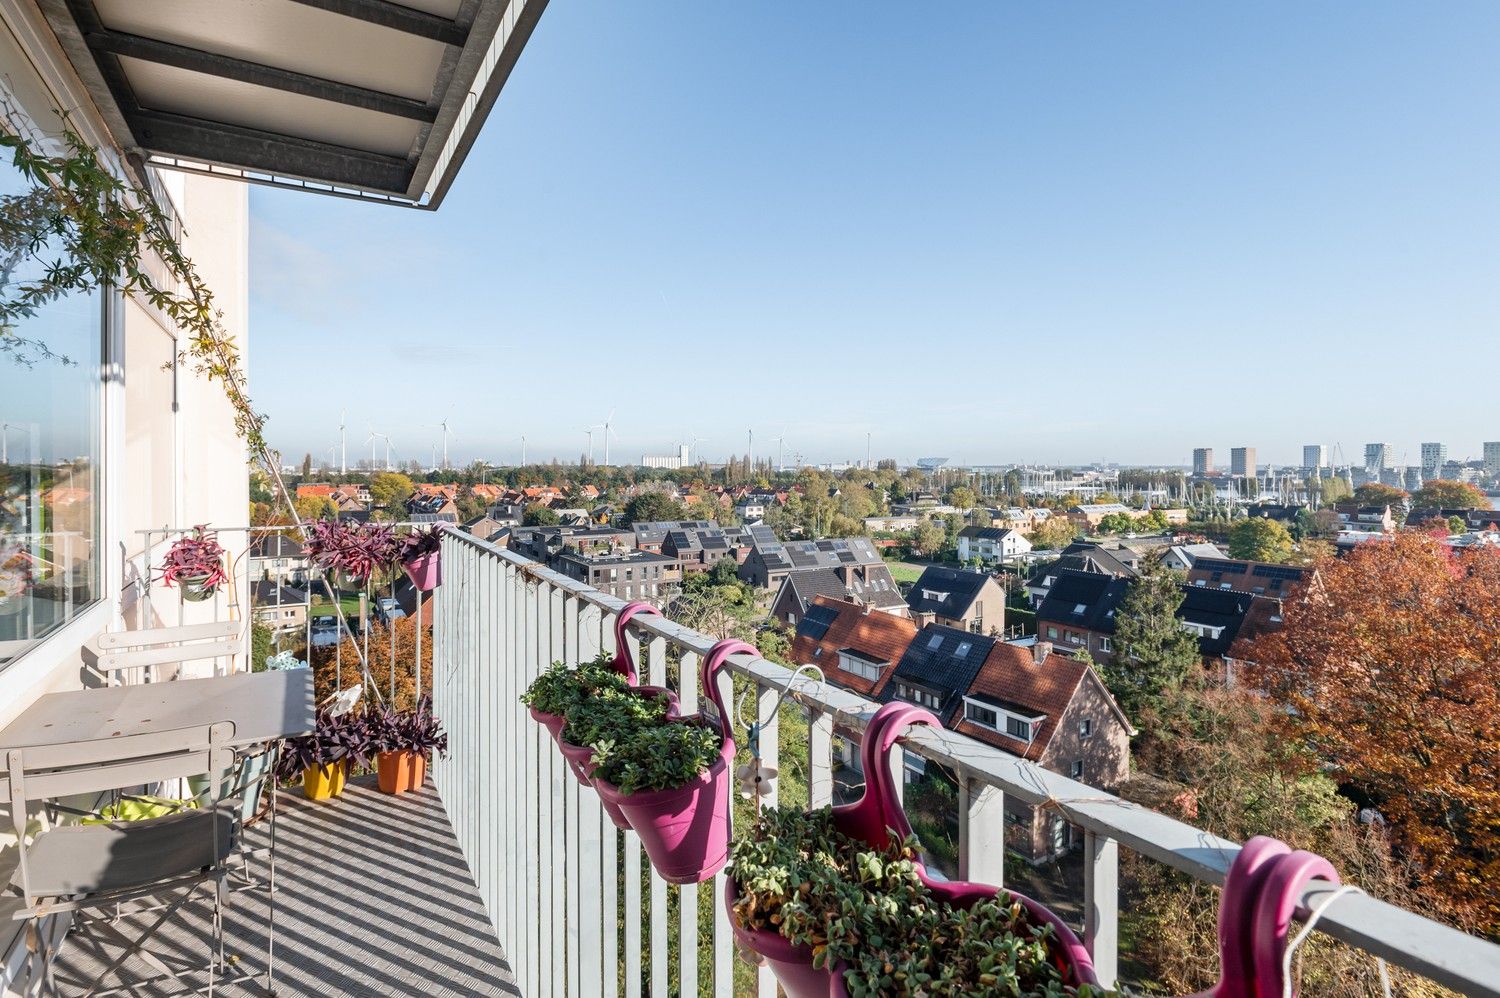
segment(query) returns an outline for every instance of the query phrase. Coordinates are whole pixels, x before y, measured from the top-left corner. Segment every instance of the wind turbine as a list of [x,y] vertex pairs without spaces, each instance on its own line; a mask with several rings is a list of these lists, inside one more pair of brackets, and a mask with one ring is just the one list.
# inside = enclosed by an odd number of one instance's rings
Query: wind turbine
[[784,472],[784,447],[786,426],[784,425],[781,435],[775,438],[778,445],[778,473]]
[[375,442],[378,436],[371,426],[366,443],[371,444],[371,456],[370,469],[373,474],[376,467],[376,446]]
[[340,475],[347,475],[346,423],[345,425],[346,410],[341,410],[340,423],[339,431],[340,431],[339,451],[340,465]]
[[614,434],[612,421],[616,410],[612,409],[609,414],[601,425],[604,431],[605,447],[605,451],[604,460],[605,466],[610,466],[610,446],[611,438]]
[[521,434],[521,465],[523,468],[526,464],[526,455],[527,439],[525,434]]
[[601,424],[599,425],[585,427],[583,431],[588,435],[588,460],[589,464],[593,465],[593,435],[595,431],[605,427]]
[[448,441],[450,432],[446,418],[439,424],[443,432],[443,462],[442,467],[445,471],[449,466]]
[[[385,441],[385,455],[384,470],[391,471],[391,460],[392,446],[391,439],[387,434],[377,433],[372,430],[371,435],[372,441],[377,438]],[[375,448],[372,442],[372,470],[374,463]]]

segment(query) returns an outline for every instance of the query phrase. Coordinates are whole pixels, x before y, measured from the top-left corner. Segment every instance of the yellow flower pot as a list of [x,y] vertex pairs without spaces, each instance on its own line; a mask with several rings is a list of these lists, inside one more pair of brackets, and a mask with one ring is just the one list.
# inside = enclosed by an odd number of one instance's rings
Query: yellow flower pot
[[303,779],[304,796],[311,800],[324,800],[339,796],[344,792],[347,767],[342,761],[317,767],[311,767],[304,770]]

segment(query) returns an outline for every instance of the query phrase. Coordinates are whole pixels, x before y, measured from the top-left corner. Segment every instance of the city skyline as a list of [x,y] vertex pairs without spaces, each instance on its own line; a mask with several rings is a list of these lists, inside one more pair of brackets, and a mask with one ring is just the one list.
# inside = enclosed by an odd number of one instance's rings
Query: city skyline
[[1256,446],[1261,463],[1293,463],[1308,442],[1341,443],[1346,462],[1370,440],[1389,440],[1415,464],[1421,441],[1448,440],[1452,457],[1473,454],[1495,407],[1482,392],[1447,390],[1399,360],[1430,341],[1448,357],[1484,355],[1499,321],[1500,205],[1490,191],[1499,144],[1500,68],[1487,41],[1500,33],[1500,7],[1465,2],[1432,11],[1376,2],[1352,20],[1300,5],[1090,11],[979,5],[929,19],[850,17],[839,8],[552,5],[439,214],[253,190],[251,381],[273,442],[290,456],[326,451],[345,408],[361,442],[373,424],[403,457],[429,461],[439,421],[450,420],[452,459],[516,460],[524,432],[532,453],[571,461],[588,448],[584,430],[614,410],[619,454],[659,454],[696,432],[707,455],[743,454],[746,428],[768,439],[782,431],[809,461],[862,460],[868,431],[877,457],[949,456],[958,461],[1189,463],[1193,446]]

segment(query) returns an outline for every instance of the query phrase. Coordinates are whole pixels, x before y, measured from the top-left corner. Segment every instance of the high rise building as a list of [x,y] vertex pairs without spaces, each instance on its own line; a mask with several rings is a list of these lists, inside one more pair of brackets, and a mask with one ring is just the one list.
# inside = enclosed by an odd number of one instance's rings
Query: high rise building
[[1379,481],[1382,472],[1391,465],[1391,457],[1392,445],[1388,443],[1370,443],[1365,445],[1365,472],[1373,481]]
[[1256,449],[1252,447],[1237,447],[1231,449],[1231,474],[1236,476],[1255,477],[1257,473],[1256,456]]
[[1495,475],[1500,474],[1500,441],[1489,441],[1483,443],[1483,458],[1484,470],[1487,475]]
[[1421,446],[1421,469],[1424,478],[1430,479],[1440,477],[1442,468],[1447,460],[1447,449],[1445,444],[1437,442],[1423,442]]
[[1193,475],[1200,476],[1211,474],[1213,470],[1213,448],[1201,447],[1193,450]]
[[1304,445],[1302,467],[1310,469],[1321,469],[1328,466],[1328,446],[1320,443],[1315,445]]

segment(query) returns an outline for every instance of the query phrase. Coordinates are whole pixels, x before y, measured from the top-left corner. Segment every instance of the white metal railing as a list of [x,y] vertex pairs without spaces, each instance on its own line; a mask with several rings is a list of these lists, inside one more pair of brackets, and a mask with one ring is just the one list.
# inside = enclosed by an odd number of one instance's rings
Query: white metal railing
[[[722,905],[723,873],[704,885],[675,888],[651,873],[646,897],[641,896],[642,853],[635,834],[616,832],[592,790],[578,786],[541,726],[531,722],[517,698],[533,678],[555,659],[576,663],[613,648],[613,619],[624,603],[504,549],[450,529],[443,538],[444,584],[435,595],[433,683],[436,710],[450,731],[450,757],[435,766],[436,784],[523,995],[640,995],[645,962],[651,995],[733,994],[733,940]],[[1055,809],[1085,833],[1085,937],[1101,980],[1112,983],[1117,972],[1119,851],[1122,846],[1207,882],[1220,885],[1240,845],[1048,771],[952,731],[919,727],[904,740],[904,748],[955,772],[959,786],[959,876],[1003,884],[1004,795]],[[1324,912],[1316,929],[1466,995],[1500,998],[1500,947],[1373,898],[1347,894]],[[798,683],[789,695],[809,710],[809,797],[816,806],[832,797],[834,717],[842,730],[861,732],[878,705],[836,687]],[[646,683],[668,685],[667,646],[679,651],[683,712],[698,709],[697,664],[715,640],[660,617],[635,617],[630,627]],[[729,659],[729,671],[752,682],[764,713],[792,680],[789,669],[742,654]],[[774,724],[761,736],[761,756],[776,766],[777,730]],[[1332,892],[1314,883],[1302,896],[1304,915]],[[700,910],[712,907],[711,937],[700,946]],[[760,995],[776,995],[774,980],[764,969],[758,977]]]

